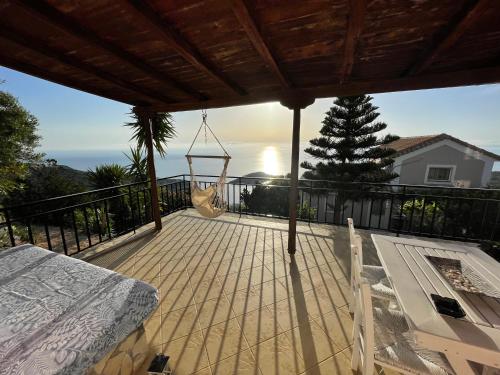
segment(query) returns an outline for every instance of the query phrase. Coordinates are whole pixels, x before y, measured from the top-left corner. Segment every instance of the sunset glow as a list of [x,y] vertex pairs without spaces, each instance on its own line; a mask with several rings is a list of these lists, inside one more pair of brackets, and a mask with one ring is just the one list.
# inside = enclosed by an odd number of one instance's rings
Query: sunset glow
[[278,151],[275,146],[268,146],[262,151],[261,156],[261,164],[263,172],[268,173],[266,174],[276,175],[280,172],[279,169],[280,164],[279,155]]

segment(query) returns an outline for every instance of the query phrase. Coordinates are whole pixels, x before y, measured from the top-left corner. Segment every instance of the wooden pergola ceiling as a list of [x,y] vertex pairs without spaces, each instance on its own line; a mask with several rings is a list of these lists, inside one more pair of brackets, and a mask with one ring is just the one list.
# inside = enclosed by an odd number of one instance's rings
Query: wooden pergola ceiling
[[36,76],[111,99],[159,111],[174,111],[218,107],[284,100],[289,97],[317,98],[335,96],[500,82],[500,1],[496,0],[318,0],[314,1],[236,0],[181,1],[145,0],[2,0],[0,4],[0,64]]

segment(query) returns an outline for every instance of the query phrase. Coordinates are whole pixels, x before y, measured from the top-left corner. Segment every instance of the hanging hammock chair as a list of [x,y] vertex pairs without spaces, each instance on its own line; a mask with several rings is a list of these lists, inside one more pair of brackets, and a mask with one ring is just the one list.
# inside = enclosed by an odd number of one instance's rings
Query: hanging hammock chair
[[[190,173],[191,197],[191,201],[193,205],[202,216],[209,218],[215,218],[221,215],[226,211],[227,207],[225,187],[226,178],[228,163],[231,158],[216,136],[208,125],[206,121],[207,116],[206,111],[202,111],[202,123],[186,155],[189,166]],[[224,163],[222,172],[218,179],[215,183],[204,189],[200,187],[193,170],[192,161],[194,158],[217,159],[223,159]],[[205,131],[205,143],[207,136],[207,128],[223,151],[225,155],[195,155],[189,154],[203,127]]]

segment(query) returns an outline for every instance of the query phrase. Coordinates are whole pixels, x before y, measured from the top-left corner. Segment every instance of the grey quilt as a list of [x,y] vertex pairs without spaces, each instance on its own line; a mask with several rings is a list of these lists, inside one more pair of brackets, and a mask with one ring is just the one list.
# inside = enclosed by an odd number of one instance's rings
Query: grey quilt
[[157,290],[150,285],[76,259],[61,255],[30,245],[23,245],[0,252],[0,374],[34,374],[38,375],[53,374],[83,374],[133,331],[148,317],[158,303]]

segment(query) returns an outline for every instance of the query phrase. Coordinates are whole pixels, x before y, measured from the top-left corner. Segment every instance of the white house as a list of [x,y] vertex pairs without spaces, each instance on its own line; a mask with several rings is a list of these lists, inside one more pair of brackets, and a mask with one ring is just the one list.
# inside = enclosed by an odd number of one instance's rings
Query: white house
[[392,169],[400,176],[392,182],[402,184],[470,187],[474,188],[487,186],[490,180],[493,166],[495,162],[500,160],[500,156],[443,133],[443,134],[400,138],[387,146],[397,151]]

